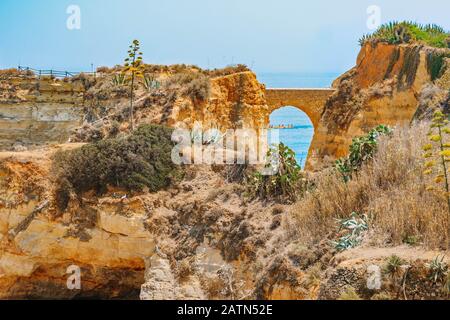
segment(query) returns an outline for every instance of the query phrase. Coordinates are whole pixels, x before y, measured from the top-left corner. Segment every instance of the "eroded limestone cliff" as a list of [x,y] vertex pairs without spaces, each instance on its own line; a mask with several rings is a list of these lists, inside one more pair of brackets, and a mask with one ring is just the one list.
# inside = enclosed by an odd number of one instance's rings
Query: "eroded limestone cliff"
[[[0,299],[47,298],[164,299],[338,299],[353,287],[362,298],[371,299],[381,294],[390,299],[402,298],[406,293],[408,299],[445,299],[446,294],[439,285],[430,281],[428,264],[442,252],[406,246],[384,248],[367,245],[340,254],[330,245],[327,239],[315,245],[306,245],[297,239],[290,206],[258,201],[250,201],[245,197],[242,185],[226,181],[226,168],[195,166],[188,168],[184,179],[165,190],[153,193],[130,194],[122,190],[110,190],[102,197],[90,192],[84,193],[82,204],[73,200],[65,212],[59,212],[53,200],[50,158],[57,149],[73,147],[68,145],[25,152],[1,153],[0,184]],[[383,269],[387,259],[395,254],[409,263],[407,286],[400,291],[386,276],[377,290],[367,290],[367,282],[373,275],[369,267]],[[80,268],[81,289],[74,289],[67,286],[72,265]]]
[[[375,295],[365,289],[369,265],[381,266],[393,253],[415,262],[411,274],[414,280],[407,289],[412,298],[446,298],[435,284],[425,285],[425,263],[440,253],[404,247],[378,251],[370,247],[340,255],[325,241],[308,247],[293,236],[292,207],[246,198],[242,185],[228,181],[226,168],[214,166],[187,168],[184,179],[157,193],[142,192],[134,194],[111,188],[102,196],[86,191],[79,201],[72,201],[63,213],[56,208],[51,161],[56,150],[79,147],[76,142],[52,147],[48,146],[28,151],[0,153],[0,298],[63,298],[226,299],[296,299],[339,298],[348,287],[356,288],[365,299]],[[449,69],[438,74],[431,70],[433,49],[415,46],[366,45],[359,56],[357,66],[336,81],[337,92],[328,100],[315,132],[309,162],[310,168],[317,169],[326,160],[345,155],[352,137],[364,133],[380,123],[393,125],[427,117],[434,107],[448,107]],[[128,92],[123,87],[111,86],[112,73],[96,80],[83,78],[70,81],[15,78],[2,83],[2,99],[0,104],[2,145],[9,147],[19,142],[23,146],[68,141],[93,141],[127,132],[129,128]],[[160,123],[175,126],[183,123],[189,128],[197,120],[207,127],[226,129],[241,127],[263,128],[268,125],[270,109],[265,98],[265,89],[251,72],[245,71],[212,77],[202,83],[209,93],[206,98],[184,93],[182,88],[158,87],[151,90],[137,89],[135,117],[137,123]],[[81,291],[67,288],[68,269],[72,264],[81,268]],[[382,288],[394,298],[398,291],[387,283]],[[160,79],[170,77],[161,72]],[[72,132],[81,122],[82,127]]]
[[[412,122],[418,112],[423,113],[425,109],[431,114],[430,110],[442,104],[448,104],[448,92],[450,85],[447,80],[450,70],[437,62],[442,58],[443,64],[448,63],[449,59],[444,57],[449,51],[445,49],[437,49],[416,45],[392,45],[384,43],[368,43],[362,47],[358,57],[356,66],[336,80],[333,85],[337,90],[327,102],[319,124],[315,131],[310,151],[308,167],[317,169],[335,159],[346,155],[352,138],[363,134],[380,124],[391,125],[406,124]],[[438,100],[423,106],[425,99],[434,99]]]
[[[307,161],[307,169],[316,170],[336,159],[346,155],[352,138],[365,133],[380,124],[395,125],[430,116],[435,108],[449,109],[450,67],[448,50],[431,48],[418,45],[392,45],[383,43],[369,44],[362,47],[355,67],[337,79],[333,85],[336,89],[323,108],[323,112],[313,119],[315,130]],[[101,74],[95,79],[84,76],[65,81],[46,79],[41,80],[28,77],[2,79],[0,107],[0,148],[56,142],[77,141],[94,141],[129,130],[129,91],[126,87],[113,84],[116,71]],[[172,83],[149,89],[137,86],[135,94],[135,122],[140,123],[155,123],[192,128],[195,122],[201,123],[204,128],[217,128],[224,130],[238,128],[267,128],[273,106],[269,106],[266,96],[265,86],[259,83],[254,73],[247,71],[233,72],[223,75],[205,75],[197,69],[186,69],[180,73],[200,88],[192,86],[182,78],[174,81],[178,73],[164,72],[154,73],[160,83]],[[195,90],[203,92],[201,97],[196,96]]]
[[44,79],[38,80],[33,77],[26,76],[22,77],[6,77],[0,76],[0,150],[14,146],[18,146],[61,142],[67,140],[71,131],[81,125],[82,115],[82,106],[84,88],[79,85],[61,81],[55,81],[51,79]]
[[[55,150],[41,152],[2,153],[0,160],[0,298],[72,298],[76,297],[93,298],[136,298],[139,293],[139,286],[143,283],[145,266],[144,258],[151,255],[154,249],[154,239],[148,235],[143,223],[147,214],[138,198],[126,203],[126,208],[123,207],[124,202],[116,199],[107,199],[95,205],[73,206],[61,216],[56,213],[52,195],[52,183],[50,177],[50,156]],[[84,278],[82,292],[67,290],[68,269],[72,264],[79,267]]]

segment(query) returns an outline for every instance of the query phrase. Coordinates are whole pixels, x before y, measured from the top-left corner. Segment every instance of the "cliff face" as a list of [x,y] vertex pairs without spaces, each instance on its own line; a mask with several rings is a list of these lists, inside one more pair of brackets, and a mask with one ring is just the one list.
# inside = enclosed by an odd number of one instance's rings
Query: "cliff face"
[[[145,229],[143,222],[147,214],[141,200],[126,201],[127,209],[123,209],[124,201],[110,198],[94,205],[88,202],[81,206],[74,205],[61,216],[56,213],[51,194],[52,184],[48,177],[50,173],[50,157],[54,150],[47,153],[41,152],[2,153],[0,159],[0,299],[9,298],[72,298],[76,296],[84,298],[136,298],[139,294],[139,287],[144,282],[145,257],[151,255],[154,249],[154,241]],[[72,265],[79,266],[82,276],[82,290],[69,290],[67,286],[68,268]]]
[[[89,192],[83,194],[83,205],[73,201],[62,215],[57,212],[52,196],[50,169],[50,159],[56,148],[24,152],[9,152],[0,155],[0,299],[50,298],[61,299],[81,298],[186,299],[337,299],[349,288],[355,288],[363,299],[373,298],[375,292],[385,292],[389,299],[398,299],[398,286],[392,284],[388,275],[382,279],[381,290],[372,291],[367,289],[367,282],[373,275],[370,270],[374,266],[382,270],[388,258],[397,255],[410,264],[406,289],[408,299],[446,299],[446,294],[439,285],[432,283],[426,265],[441,253],[408,246],[380,248],[365,245],[339,254],[329,244],[328,238],[316,245],[306,245],[298,240],[290,206],[244,200],[242,185],[226,182],[219,168],[196,166],[188,169],[184,180],[164,191],[132,195],[120,190],[111,190],[100,198]],[[72,265],[80,268],[81,289],[70,289],[67,285]]]
[[[442,298],[437,286],[424,284],[426,264],[440,252],[420,252],[414,248],[394,248],[383,250],[363,248],[356,255],[337,255],[327,239],[312,247],[296,240],[291,206],[247,200],[243,185],[227,182],[225,168],[195,166],[186,170],[184,179],[165,190],[153,193],[130,194],[122,190],[110,190],[102,197],[88,191],[82,195],[82,201],[72,200],[65,212],[59,212],[54,201],[51,159],[56,150],[80,146],[74,143],[22,152],[0,152],[0,298],[129,298],[156,299],[242,299],[249,298],[272,299],[336,299],[350,286],[357,288],[363,298],[371,298],[374,293],[365,291],[369,265],[382,267],[386,259],[395,254],[412,261],[415,285],[408,284],[408,292],[415,292],[413,298]],[[428,64],[428,48],[381,45],[363,48],[356,67],[336,81],[337,91],[327,103],[313,141],[313,147],[323,152],[317,160],[344,155],[352,137],[381,123],[394,124],[411,121],[415,117],[424,117],[439,98],[434,92],[448,88],[448,72],[443,72],[433,83]],[[137,92],[135,117],[138,123],[163,123],[175,126],[180,121],[189,127],[200,120],[205,126],[226,129],[237,127],[261,128],[268,124],[269,111],[264,95],[264,88],[250,71],[211,78],[211,93],[209,99],[201,101],[161,89]],[[106,116],[106,121],[121,121],[119,130],[127,130],[127,93],[117,89],[105,95],[102,81],[94,93],[79,82],[48,81],[48,88],[41,84],[39,90],[22,79],[16,85],[27,90],[12,90],[3,109],[16,105],[25,107],[33,98],[54,102],[53,107],[72,104],[81,110],[82,117],[91,123]],[[81,290],[72,290],[67,287],[68,268],[74,265],[81,269]],[[57,112],[51,120],[64,119],[65,109]],[[48,142],[38,137],[30,136],[29,142],[39,143]],[[70,126],[62,126],[60,131],[66,139]],[[382,288],[397,297],[387,281]],[[99,138],[109,133],[104,126],[99,128]],[[8,132],[7,140],[11,143],[18,133]],[[432,99],[423,97],[431,84]],[[34,98],[22,93],[34,92]],[[423,112],[417,112],[419,106],[423,106]],[[420,256],[423,261],[413,261]]]
[[[129,126],[129,89],[123,86],[113,86],[111,75],[101,76],[96,79],[84,77],[64,81],[57,79],[38,79],[30,77],[10,77],[1,80],[0,91],[0,149],[9,149],[15,146],[23,146],[42,145],[50,143],[65,143],[70,139],[74,141],[88,141],[97,140],[109,135],[114,123],[120,123],[117,131],[126,131]],[[205,128],[218,128],[224,130],[236,128],[256,128],[267,127],[269,123],[269,111],[264,95],[266,87],[258,82],[254,73],[247,71],[209,78],[210,94],[206,100],[193,99],[182,94],[183,89],[160,88],[149,90],[137,86],[135,93],[135,121],[140,124],[145,123],[155,123],[173,126],[185,126],[191,129],[195,122],[201,122]],[[160,74],[158,79],[163,83],[167,78],[167,74]]]
[[175,104],[170,116],[169,124],[174,125],[179,122],[185,123],[190,128],[195,121],[202,122],[205,128],[217,128],[224,130],[243,127],[244,128],[258,128],[267,127],[269,123],[269,111],[265,98],[265,86],[258,82],[253,72],[242,72],[211,79],[211,95],[208,101],[203,102],[199,105],[194,104],[192,100],[180,98]]
[[[317,170],[335,159],[346,155],[352,138],[363,134],[380,124],[394,125],[408,123],[414,119],[429,118],[435,108],[450,110],[449,103],[450,74],[448,50],[412,45],[392,45],[379,43],[364,45],[358,57],[356,67],[338,78],[333,85],[336,89],[315,121],[315,132],[307,161],[307,169]],[[113,85],[113,74],[106,74],[95,79],[83,78],[66,81],[45,79],[17,78],[2,80],[0,88],[0,149],[10,148],[16,144],[29,145],[56,142],[62,143],[68,140],[80,142],[98,140],[129,129],[129,91],[126,87]],[[194,122],[201,122],[204,128],[218,128],[222,130],[237,128],[267,128],[271,109],[266,99],[266,88],[257,81],[255,74],[249,71],[206,77],[209,89],[208,98],[200,99],[184,94],[186,83],[174,88],[164,86],[148,90],[141,87],[135,89],[135,123],[155,123],[192,128]],[[175,74],[161,73],[156,76],[163,83]],[[196,80],[202,73],[197,70],[190,70]],[[199,90],[192,86],[189,90]],[[71,133],[83,123],[82,127]]]
[[[24,152],[0,152],[0,298],[127,298],[158,299],[192,299],[209,298],[238,299],[255,296],[270,297],[272,285],[277,287],[273,297],[297,297],[296,289],[290,287],[287,279],[280,280],[268,270],[265,261],[270,261],[272,252],[283,237],[282,222],[287,214],[283,209],[274,211],[273,206],[257,202],[247,203],[242,195],[244,189],[239,185],[226,183],[222,174],[209,167],[195,167],[188,169],[184,180],[164,191],[132,195],[120,190],[111,190],[101,198],[89,192],[83,194],[83,202],[72,201],[64,214],[57,211],[52,192],[51,158],[57,147]],[[81,289],[73,290],[67,288],[68,268],[74,265],[81,269]],[[267,277],[273,278],[269,285],[263,279]],[[58,148],[71,148],[66,145]]]
[[446,77],[445,73],[436,74],[433,58],[447,52],[443,49],[436,49],[415,45],[392,45],[381,43],[375,44],[366,44],[362,49],[358,57],[356,66],[336,80],[333,85],[337,90],[327,102],[312,142],[309,163],[310,168],[318,169],[322,164],[347,154],[349,145],[353,137],[361,135],[380,124],[393,125],[411,123],[419,107],[420,97],[426,85],[433,85],[439,83],[443,90],[448,90],[449,86],[444,80],[440,81]]

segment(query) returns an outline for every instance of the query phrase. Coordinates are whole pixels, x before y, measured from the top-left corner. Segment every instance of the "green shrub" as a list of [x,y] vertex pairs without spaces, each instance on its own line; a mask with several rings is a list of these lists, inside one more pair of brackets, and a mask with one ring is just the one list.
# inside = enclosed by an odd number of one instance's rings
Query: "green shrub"
[[379,27],[373,34],[365,35],[359,40],[360,45],[362,46],[369,42],[374,42],[378,41],[385,42],[392,44],[396,44],[416,42],[425,44],[434,47],[445,48],[449,48],[448,39],[450,33],[439,26],[435,25],[423,25],[413,22],[390,22]]
[[[284,201],[295,201],[299,194],[305,191],[307,186],[307,183],[303,173],[295,158],[295,152],[281,142],[277,148],[271,148],[268,152],[268,158],[269,160],[265,167],[274,171],[276,171],[276,173],[272,175],[264,175],[259,172],[255,172],[248,177],[246,182],[249,193],[251,197],[264,199]],[[277,169],[271,160],[275,157],[279,159],[279,164]],[[278,157],[276,154],[278,151]]]
[[146,188],[153,192],[157,191],[169,185],[176,171],[176,167],[171,160],[171,152],[173,145],[171,138],[171,129],[162,126],[152,125],[145,125],[140,127],[127,137],[107,139],[70,151],[58,152],[54,160],[54,166],[56,174],[56,200],[60,209],[65,210],[72,193],[80,197],[83,192],[93,190],[100,194],[105,192],[108,185],[125,189],[129,191],[141,191]]
[[345,158],[338,159],[335,163],[335,168],[340,172],[343,177],[344,181],[348,182],[352,177],[352,175],[358,171],[363,163],[368,160],[372,159],[372,158],[376,151],[378,146],[378,140],[379,136],[383,135],[387,135],[391,134],[392,130],[388,127],[384,125],[380,125],[374,129],[369,132],[366,136],[358,137],[354,138],[350,146],[349,151],[349,156]]

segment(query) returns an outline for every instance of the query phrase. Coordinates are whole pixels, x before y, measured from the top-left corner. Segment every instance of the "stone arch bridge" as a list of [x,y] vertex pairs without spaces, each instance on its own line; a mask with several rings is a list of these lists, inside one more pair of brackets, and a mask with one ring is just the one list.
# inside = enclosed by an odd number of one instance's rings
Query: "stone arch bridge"
[[266,90],[265,94],[270,113],[282,107],[288,106],[292,106],[297,108],[304,112],[310,119],[313,124],[315,129],[317,128],[327,99],[334,93],[335,89],[327,88],[287,88],[271,88]]
[[329,88],[271,88],[266,90],[265,95],[267,103],[269,107],[269,114],[278,109],[287,106],[292,106],[297,108],[304,112],[310,119],[314,127],[314,135],[309,150],[306,162],[305,170],[313,170],[315,161],[312,150],[316,144],[316,136],[317,132],[325,105],[330,96],[335,92],[335,89]]

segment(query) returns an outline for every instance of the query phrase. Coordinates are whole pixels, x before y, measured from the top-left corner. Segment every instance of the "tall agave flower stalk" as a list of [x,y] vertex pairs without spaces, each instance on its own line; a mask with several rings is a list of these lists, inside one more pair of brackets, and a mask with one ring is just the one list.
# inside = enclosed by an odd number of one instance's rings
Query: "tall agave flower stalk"
[[129,45],[128,55],[125,61],[123,72],[130,75],[131,80],[130,85],[130,115],[131,131],[135,130],[134,129],[134,120],[133,116],[134,112],[133,104],[134,100],[134,88],[136,77],[143,77],[143,73],[144,69],[142,56],[143,54],[140,50],[140,43],[138,40],[134,40],[130,46]]
[[450,144],[445,141],[445,135],[450,134],[450,128],[447,127],[449,122],[441,111],[435,111],[433,119],[430,128],[429,138],[431,143],[425,145],[423,149],[425,152],[424,157],[426,160],[424,173],[427,175],[434,175],[434,181],[435,185],[429,186],[428,185],[427,190],[432,191],[432,190],[444,193],[447,200],[448,211],[447,216],[447,236],[448,242],[447,247],[449,247],[450,237],[450,198],[448,165],[450,162]]

